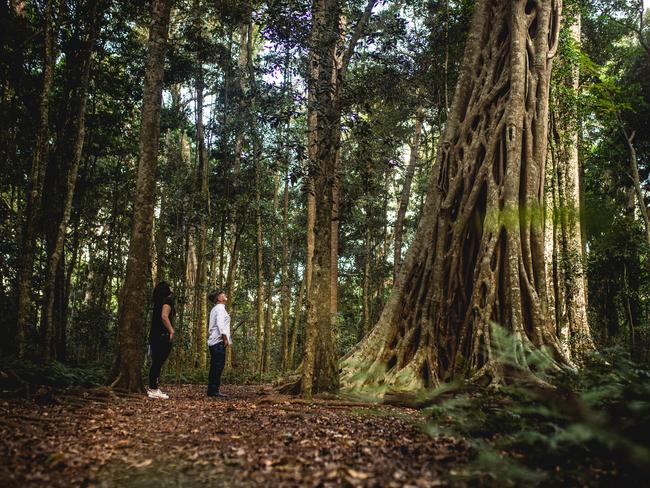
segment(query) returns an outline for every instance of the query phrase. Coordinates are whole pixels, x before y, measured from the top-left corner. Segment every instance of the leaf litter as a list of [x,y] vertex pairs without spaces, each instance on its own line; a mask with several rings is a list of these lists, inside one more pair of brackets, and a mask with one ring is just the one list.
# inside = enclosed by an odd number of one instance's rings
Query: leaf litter
[[52,392],[48,402],[20,399],[0,399],[0,486],[9,488],[46,486],[57,487],[79,486],[100,488],[121,487],[223,486],[228,487],[273,486],[431,487],[448,485],[445,475],[468,462],[472,452],[462,440],[440,435],[432,438],[422,431],[423,418],[417,410],[381,405],[363,405],[325,400],[306,401],[288,396],[271,394],[260,385],[224,387],[227,398],[207,398],[201,385],[178,385],[167,388],[170,400],[153,400],[141,395],[120,396],[103,390]]

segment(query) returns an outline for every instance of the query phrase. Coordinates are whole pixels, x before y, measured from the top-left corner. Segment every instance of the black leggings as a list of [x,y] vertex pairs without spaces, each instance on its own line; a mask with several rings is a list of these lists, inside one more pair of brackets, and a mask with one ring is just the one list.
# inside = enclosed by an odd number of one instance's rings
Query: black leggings
[[157,389],[160,375],[162,367],[169,355],[171,350],[171,342],[168,337],[164,337],[151,343],[151,366],[149,374],[149,388],[153,389]]

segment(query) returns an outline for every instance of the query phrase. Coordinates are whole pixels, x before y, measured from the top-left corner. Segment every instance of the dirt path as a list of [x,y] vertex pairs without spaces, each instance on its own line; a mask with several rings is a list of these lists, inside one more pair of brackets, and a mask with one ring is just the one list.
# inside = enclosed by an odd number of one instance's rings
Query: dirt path
[[215,486],[371,486],[392,487],[445,485],[444,476],[450,469],[466,461],[467,453],[462,444],[447,438],[433,439],[420,431],[421,419],[417,411],[380,406],[361,407],[327,402],[304,403],[293,397],[262,394],[259,386],[225,386],[226,399],[206,398],[203,386],[186,385],[167,388],[171,400],[151,400],[145,397],[116,397],[105,390],[42,397],[39,405],[32,401],[0,400],[0,487],[42,486],[130,487]]

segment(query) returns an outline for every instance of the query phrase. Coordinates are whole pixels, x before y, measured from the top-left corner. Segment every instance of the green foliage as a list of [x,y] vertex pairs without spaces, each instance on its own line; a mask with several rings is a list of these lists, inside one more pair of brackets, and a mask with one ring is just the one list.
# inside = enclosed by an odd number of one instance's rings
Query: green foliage
[[3,390],[14,390],[21,387],[23,382],[35,385],[44,385],[61,388],[74,386],[95,387],[105,385],[108,372],[108,365],[103,363],[97,363],[81,367],[72,367],[56,361],[48,363],[37,363],[22,361],[12,358],[4,358],[0,363],[0,371],[2,375],[0,385]]
[[464,437],[475,451],[474,460],[463,470],[451,476],[455,479],[480,481],[490,486],[545,485],[604,485],[614,481],[634,483],[650,479],[650,449],[647,444],[650,431],[650,371],[631,361],[628,354],[618,349],[591,356],[587,365],[580,373],[564,372],[553,377],[553,385],[543,386],[522,382],[515,385],[486,388],[461,383],[453,388],[446,386],[436,393],[425,411],[430,420],[425,429],[432,435],[450,435]]
[[579,100],[579,118],[581,125],[580,157],[584,174],[583,180],[584,200],[583,217],[588,285],[589,320],[593,336],[599,345],[625,347],[632,352],[634,358],[647,364],[650,357],[650,250],[646,244],[644,225],[638,214],[630,171],[628,146],[622,132],[623,127],[629,133],[636,132],[634,140],[642,188],[648,192],[650,132],[647,122],[650,112],[650,66],[645,49],[639,44],[635,30],[639,25],[639,2],[624,2],[617,0],[599,0],[583,5],[583,31],[580,57],[581,85]]

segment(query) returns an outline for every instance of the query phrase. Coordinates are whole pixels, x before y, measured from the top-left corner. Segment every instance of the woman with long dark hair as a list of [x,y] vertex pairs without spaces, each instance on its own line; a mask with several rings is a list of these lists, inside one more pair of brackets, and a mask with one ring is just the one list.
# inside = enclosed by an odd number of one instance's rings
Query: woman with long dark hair
[[153,310],[150,335],[149,339],[151,354],[151,366],[149,374],[149,386],[146,392],[150,398],[156,398],[165,399],[169,398],[167,394],[163,393],[159,388],[159,379],[162,367],[170,353],[174,332],[172,321],[175,314],[174,303],[172,297],[172,290],[169,284],[163,281],[157,284],[153,292]]

